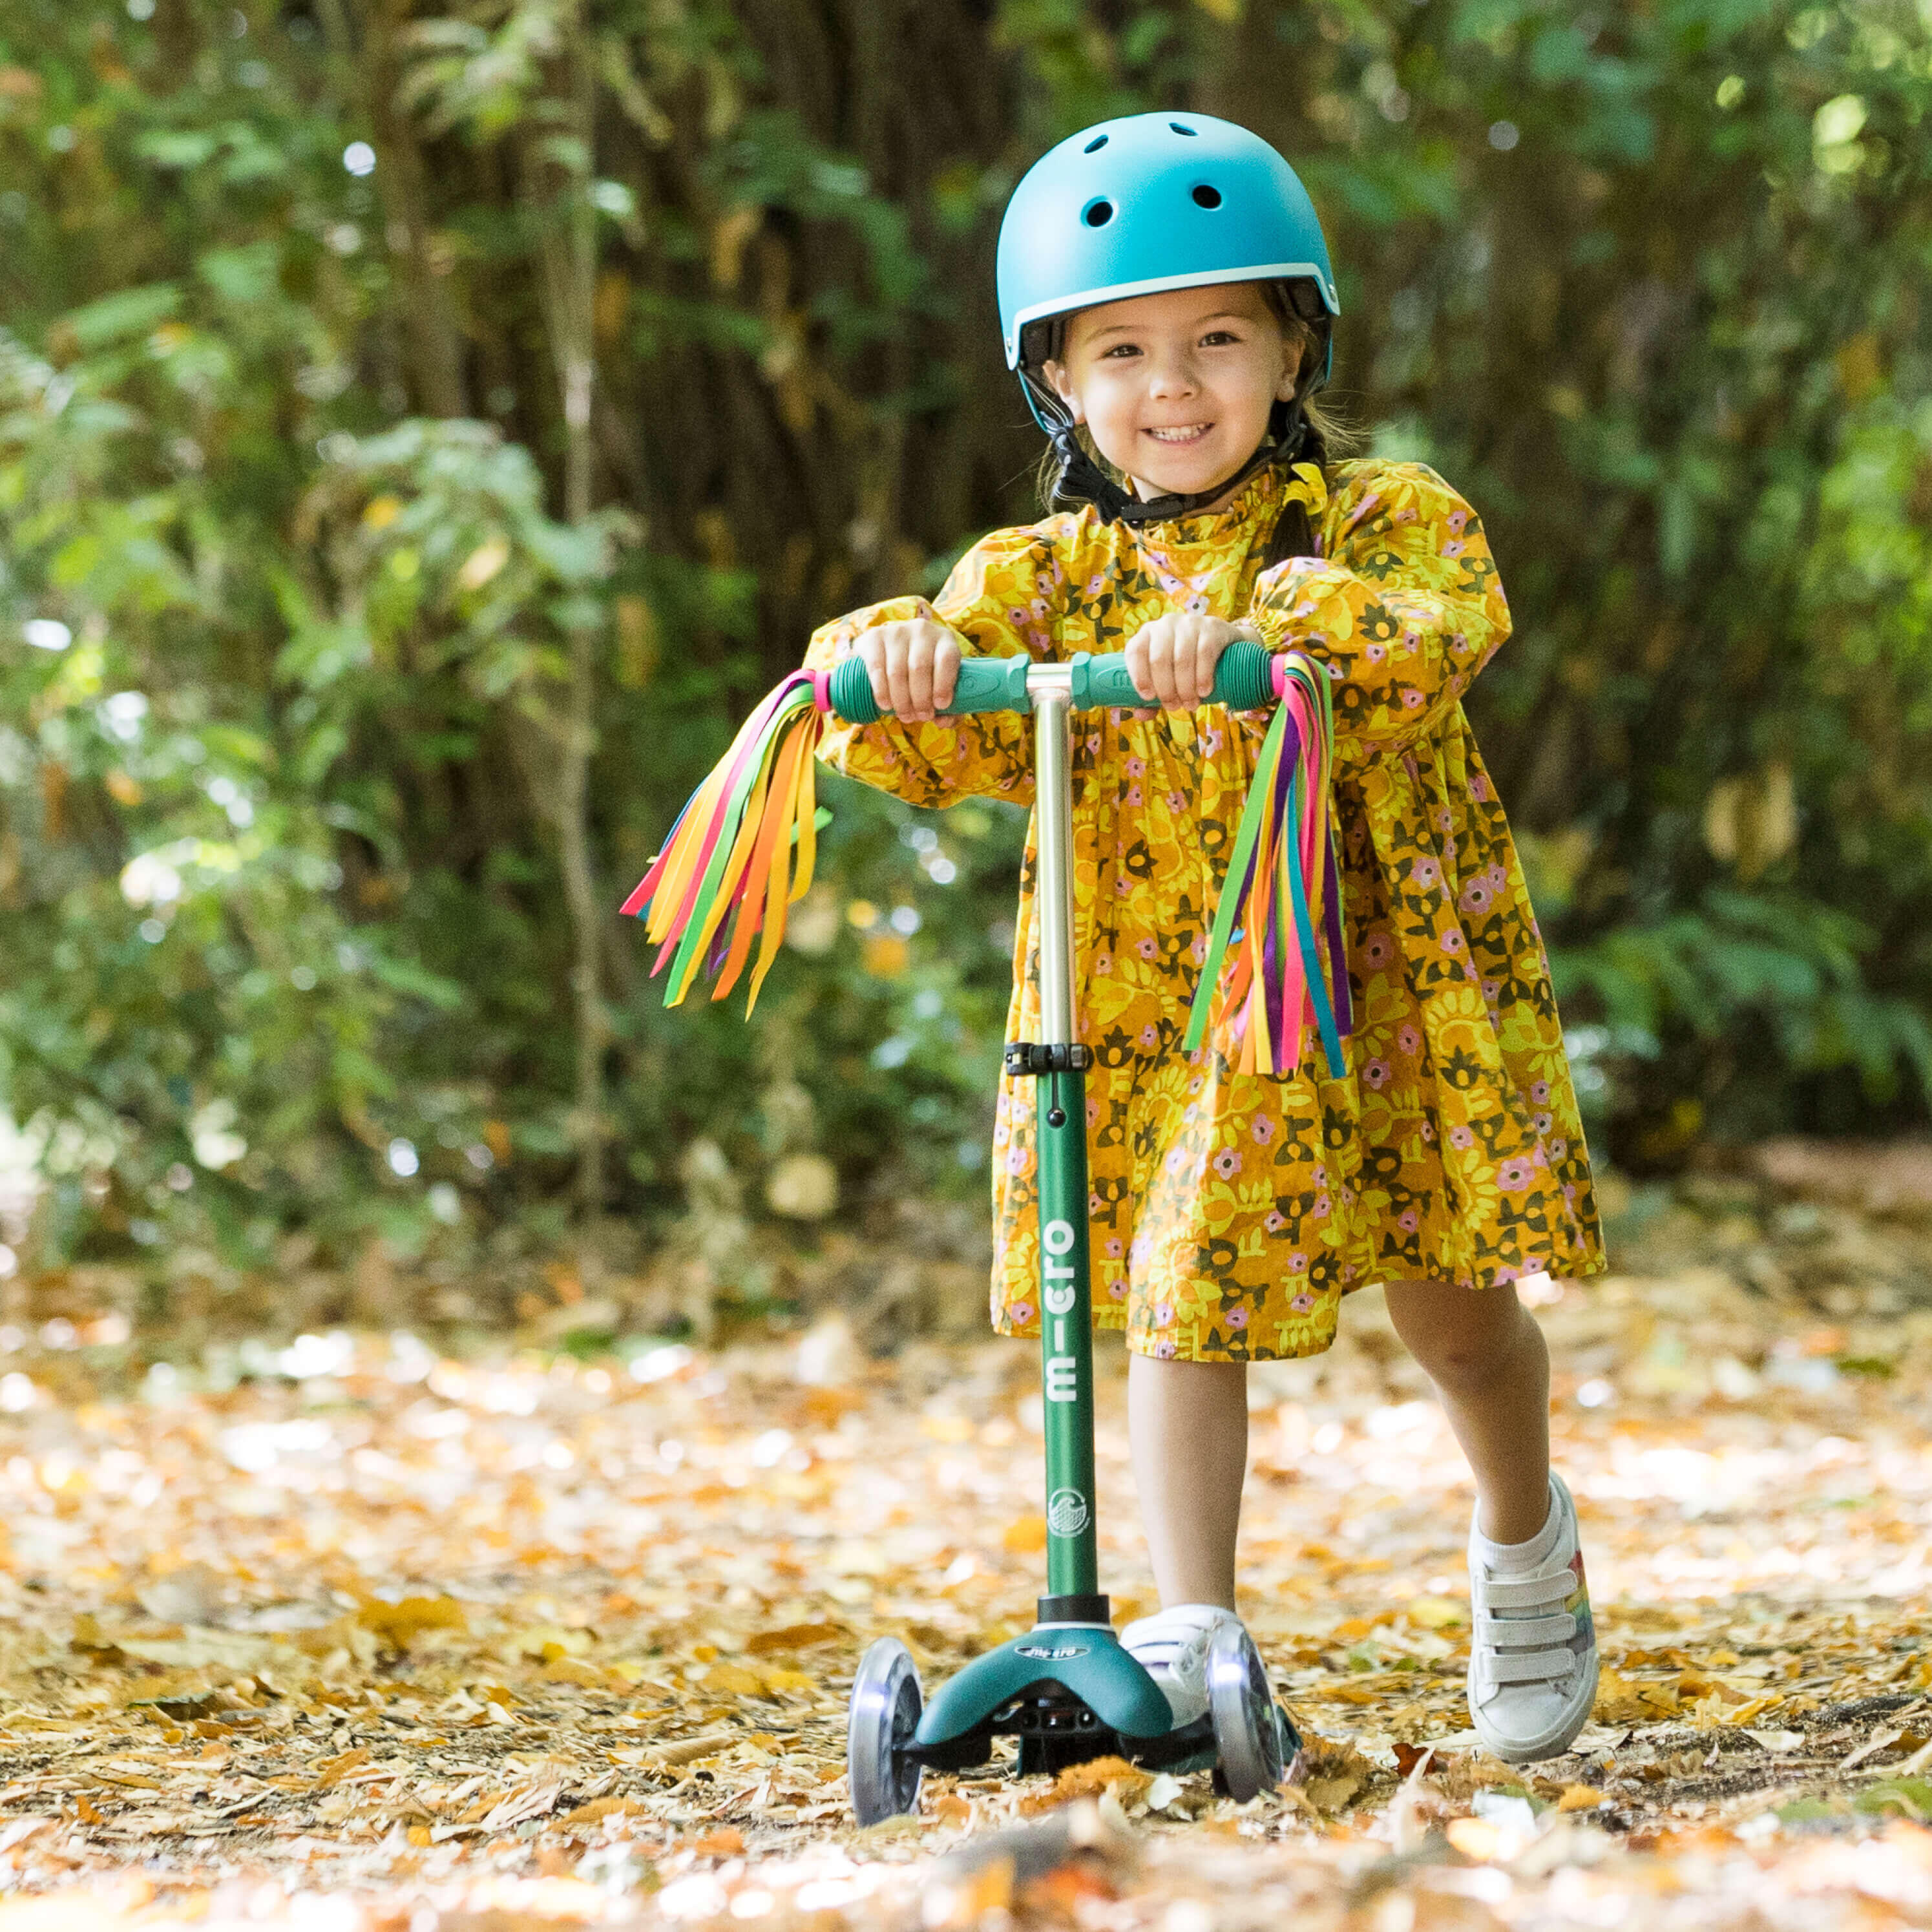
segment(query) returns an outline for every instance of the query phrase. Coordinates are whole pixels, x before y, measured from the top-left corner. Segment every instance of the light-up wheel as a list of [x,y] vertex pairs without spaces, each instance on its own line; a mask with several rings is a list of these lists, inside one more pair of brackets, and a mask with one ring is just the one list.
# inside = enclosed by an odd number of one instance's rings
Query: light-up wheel
[[1220,1776],[1230,1796],[1242,1802],[1282,1783],[1284,1773],[1284,1740],[1264,1667],[1251,1636],[1241,1624],[1230,1618],[1215,1628],[1205,1659],[1205,1676]]
[[862,1827],[913,1811],[916,1805],[922,1766],[906,1754],[922,1712],[922,1694],[914,1660],[904,1645],[895,1638],[880,1637],[867,1649],[855,1677],[850,1705],[848,1760],[850,1797],[856,1822]]

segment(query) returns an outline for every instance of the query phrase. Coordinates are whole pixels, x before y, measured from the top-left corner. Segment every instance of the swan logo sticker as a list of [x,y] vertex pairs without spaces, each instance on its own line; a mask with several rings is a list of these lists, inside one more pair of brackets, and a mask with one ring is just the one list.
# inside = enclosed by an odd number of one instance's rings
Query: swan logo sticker
[[1047,1520],[1049,1531],[1057,1537],[1078,1536],[1086,1527],[1090,1517],[1088,1501],[1078,1490],[1065,1486],[1054,1491],[1048,1502]]

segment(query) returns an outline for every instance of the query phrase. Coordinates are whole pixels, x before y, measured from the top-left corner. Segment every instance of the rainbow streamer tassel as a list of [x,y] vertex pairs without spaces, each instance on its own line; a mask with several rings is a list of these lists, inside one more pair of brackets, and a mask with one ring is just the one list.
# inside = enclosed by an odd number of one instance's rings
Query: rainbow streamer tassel
[[671,968],[664,1004],[680,1004],[701,966],[715,976],[712,1000],[728,995],[749,958],[752,938],[763,934],[747,994],[748,1016],[784,936],[786,910],[811,885],[820,816],[814,802],[814,756],[825,704],[822,678],[802,670],[785,679],[748,717],[728,752],[688,800],[662,850],[621,910],[645,920],[649,938],[659,947],[652,974]]
[[[1331,1078],[1344,1072],[1341,1036],[1352,1032],[1353,1018],[1342,934],[1339,872],[1329,804],[1334,729],[1328,680],[1321,664],[1304,652],[1291,651],[1275,658],[1279,704],[1256,763],[1193,1000],[1184,1049],[1196,1052],[1213,1016],[1215,1047],[1244,1073],[1288,1074],[1298,1067],[1304,1028],[1312,1021],[1319,1033]],[[1328,969],[1325,984],[1316,935],[1325,940]]]

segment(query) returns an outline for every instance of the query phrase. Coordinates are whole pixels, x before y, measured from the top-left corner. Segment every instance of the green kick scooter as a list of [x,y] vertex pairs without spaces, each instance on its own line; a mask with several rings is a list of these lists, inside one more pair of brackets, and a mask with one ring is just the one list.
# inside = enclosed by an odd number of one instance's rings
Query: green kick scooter
[[[1214,1769],[1216,1786],[1241,1802],[1280,1784],[1300,1754],[1300,1740],[1286,1711],[1276,1703],[1252,1639],[1238,1622],[1216,1630],[1206,1658],[1207,1714],[1177,1727],[1166,1694],[1115,1636],[1097,1575],[1084,1077],[1090,1054],[1073,1036],[1070,712],[1092,707],[1142,707],[1120,655],[1078,655],[1065,662],[1035,664],[1024,658],[964,658],[949,712],[1031,710],[1034,722],[1041,1040],[1007,1045],[1006,1070],[1043,1083],[1037,1113],[1047,1580],[1033,1630],[974,1659],[926,1702],[911,1654],[898,1639],[881,1636],[865,1652],[850,1694],[848,1760],[853,1811],[861,1826],[914,1810],[924,1768],[962,1770],[989,1762],[996,1737],[1018,1738],[1018,1773],[1051,1772],[1101,1756],[1118,1755],[1150,1769]],[[1252,709],[1274,697],[1270,659],[1258,646],[1235,644],[1219,659],[1214,700]],[[832,674],[830,709],[850,722],[871,723],[879,716],[863,664],[848,658]]]
[[[1019,1773],[1049,1772],[1108,1754],[1160,1770],[1213,1769],[1218,1787],[1242,1802],[1278,1784],[1300,1759],[1300,1742],[1246,1630],[1232,1620],[1216,1628],[1206,1656],[1207,1712],[1177,1726],[1165,1692],[1116,1637],[1097,1575],[1084,1084],[1090,1053],[1073,1035],[1070,714],[1080,710],[1142,707],[1121,655],[1036,664],[1020,656],[964,658],[947,712],[1032,712],[1034,719],[1041,1035],[1006,1048],[1008,1072],[1043,1082],[1037,1115],[1048,1588],[1032,1630],[974,1659],[926,1702],[910,1654],[898,1640],[881,1637],[865,1653],[851,1692],[848,1733],[849,1786],[857,1820],[868,1825],[914,1808],[924,1768],[964,1769],[989,1762],[998,1738],[1016,1738]],[[1333,837],[1324,829],[1332,725],[1326,672],[1295,650],[1276,657],[1243,640],[1219,658],[1212,700],[1246,711],[1276,706],[1256,767],[1207,948],[1186,1048],[1198,1045],[1224,950],[1246,938],[1228,986],[1249,988],[1237,1034],[1244,1070],[1292,1070],[1305,1019],[1312,1016],[1336,1076],[1351,1024]],[[814,748],[826,716],[868,724],[880,716],[863,663],[848,657],[830,672],[794,672],[761,702],[685,808],[657,860],[622,908],[645,920],[674,1006],[705,968],[720,999],[749,964],[752,941],[762,934],[750,999],[778,954],[788,904],[808,886],[815,850]]]

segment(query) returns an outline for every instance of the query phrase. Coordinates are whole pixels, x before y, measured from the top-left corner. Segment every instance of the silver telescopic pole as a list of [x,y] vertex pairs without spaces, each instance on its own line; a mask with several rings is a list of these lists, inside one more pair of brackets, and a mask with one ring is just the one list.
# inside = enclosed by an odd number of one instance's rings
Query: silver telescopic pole
[[1070,691],[1043,680],[1031,693],[1034,712],[1037,874],[1035,904],[1038,922],[1041,1043],[1046,1045],[1070,1045],[1075,1040],[1072,917],[1072,881],[1070,727]]
[[1041,1324],[1046,1448],[1048,1594],[1040,1600],[1041,1624],[1106,1626],[1108,1613],[1097,1582],[1084,1077],[1075,1033],[1072,943],[1073,890],[1070,727],[1072,692],[1062,667],[1058,675],[1028,680],[1035,720],[1036,893],[1041,1051],[1050,1058],[1036,1078]]

